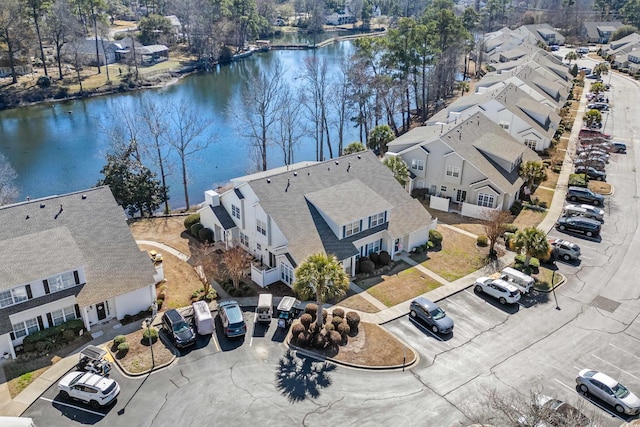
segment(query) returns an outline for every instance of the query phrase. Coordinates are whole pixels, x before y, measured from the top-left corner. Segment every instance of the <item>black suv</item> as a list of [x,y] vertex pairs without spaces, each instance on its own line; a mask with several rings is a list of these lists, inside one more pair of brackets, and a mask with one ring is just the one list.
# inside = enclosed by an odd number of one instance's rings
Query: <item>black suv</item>
[[601,226],[599,221],[587,218],[579,217],[560,217],[556,224],[556,228],[561,231],[568,231],[581,233],[588,237],[595,237],[599,235]]
[[570,186],[568,189],[566,199],[573,202],[579,201],[597,206],[603,206],[604,202],[604,198],[602,195],[594,193],[586,188],[574,186]]
[[162,323],[164,328],[171,337],[178,348],[183,348],[195,344],[196,340],[196,336],[193,330],[189,324],[177,310],[172,309],[165,312],[162,318]]

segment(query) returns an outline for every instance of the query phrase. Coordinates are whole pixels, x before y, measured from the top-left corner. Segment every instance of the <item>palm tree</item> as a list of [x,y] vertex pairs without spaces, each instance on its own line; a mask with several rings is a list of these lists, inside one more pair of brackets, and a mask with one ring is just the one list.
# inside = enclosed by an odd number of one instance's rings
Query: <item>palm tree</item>
[[514,240],[514,244],[517,251],[525,254],[525,259],[524,266],[528,268],[531,257],[542,258],[548,254],[550,247],[545,233],[541,230],[535,227],[531,227],[517,232]]
[[571,65],[571,61],[573,60],[577,60],[578,58],[578,56],[576,52],[575,51],[571,51],[567,53],[564,59],[565,59],[569,61],[569,65]]
[[409,178],[409,171],[407,166],[400,156],[391,156],[386,158],[382,163],[389,168],[392,172],[396,180],[404,187],[407,182]]
[[546,177],[546,172],[544,166],[542,162],[528,161],[523,164],[520,169],[519,174],[525,181],[525,185],[529,188],[529,194],[533,194],[533,186],[538,184],[542,182]]
[[319,253],[310,255],[295,271],[295,281],[293,285],[294,292],[302,299],[308,300],[315,296],[318,307],[316,322],[317,331],[320,331],[323,326],[322,317],[322,304],[328,299],[344,296],[349,285],[349,278],[342,265],[335,256]]
[[374,150],[378,149],[381,154],[384,154],[387,150],[387,144],[393,140],[394,140],[396,136],[390,126],[386,125],[379,125],[370,131],[368,141],[368,147]]
[[464,96],[464,93],[469,91],[470,87],[469,82],[465,81],[459,81],[457,85],[459,90],[461,91],[461,96]]

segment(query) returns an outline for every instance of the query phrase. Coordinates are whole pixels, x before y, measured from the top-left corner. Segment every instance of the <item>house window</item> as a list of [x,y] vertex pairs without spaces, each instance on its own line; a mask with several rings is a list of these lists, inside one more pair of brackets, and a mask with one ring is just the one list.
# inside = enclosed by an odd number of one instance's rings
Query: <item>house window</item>
[[499,126],[505,130],[508,130],[509,128],[509,122],[507,121],[500,121]]
[[460,168],[455,166],[447,166],[446,169],[446,176],[455,177],[457,177],[456,178],[460,176]]
[[367,244],[364,248],[364,255],[367,256],[370,254],[376,252],[374,253],[380,252],[382,240],[381,239],[374,242]]
[[240,243],[246,247],[250,246],[249,245],[249,237],[245,234],[241,232],[240,233]]
[[369,227],[376,227],[376,226],[384,224],[385,220],[385,214],[384,212],[376,215],[373,215],[369,217]]
[[411,169],[417,170],[421,171],[424,170],[424,160],[412,159],[411,165]]
[[447,187],[445,186],[441,186],[440,191],[441,192],[443,193],[447,191]]
[[266,236],[266,224],[265,222],[260,220],[256,220],[257,225],[257,229],[258,233],[259,233]]
[[261,244],[257,243],[256,244],[256,250],[261,251],[262,247],[261,249]]
[[483,193],[479,193],[478,196],[478,206],[494,208],[494,201],[495,200],[494,195],[490,194]]
[[238,219],[241,219],[240,212],[240,210],[238,206],[232,204],[232,216]]
[[59,325],[65,322],[76,318],[75,308],[72,306],[63,309],[51,312],[51,317],[53,322],[53,326]]
[[49,289],[51,293],[63,290],[77,285],[75,280],[73,272],[67,272],[54,276],[47,278]]
[[25,286],[21,286],[10,290],[0,292],[0,307],[4,307],[8,306],[24,301],[28,299],[27,291]]
[[360,232],[360,220],[358,220],[346,225],[345,230],[345,237],[348,237]]
[[524,144],[528,147],[533,150],[536,150],[537,142],[536,140],[526,139],[525,138]]
[[21,338],[25,336],[39,331],[39,328],[38,324],[37,319],[33,318],[35,319],[31,319],[21,322],[12,325],[14,334],[16,339]]
[[293,269],[289,266],[285,264],[280,264],[280,268],[281,278],[282,281],[288,284],[291,284],[293,280]]

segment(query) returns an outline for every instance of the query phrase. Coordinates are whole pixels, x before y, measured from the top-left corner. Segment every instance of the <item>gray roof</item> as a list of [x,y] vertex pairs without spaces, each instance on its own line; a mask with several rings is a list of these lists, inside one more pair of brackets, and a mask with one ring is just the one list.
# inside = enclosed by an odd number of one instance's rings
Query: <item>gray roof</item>
[[214,206],[209,205],[209,207],[217,218],[220,223],[225,230],[229,230],[237,226],[227,211],[222,205]]
[[[560,117],[547,106],[538,102],[524,91],[520,89],[514,84],[510,83],[498,94],[496,95],[495,99],[503,104],[507,109],[515,114],[544,135],[551,138],[556,131],[550,124],[557,125],[560,121]],[[544,116],[545,122],[540,122],[534,117],[537,115]]]
[[515,48],[500,53],[500,56],[505,58],[508,60],[514,60],[522,57],[528,54],[521,49],[519,48]]
[[[335,255],[341,260],[356,253],[352,241],[360,239],[370,233],[382,230],[388,226],[388,231],[392,237],[401,237],[430,225],[432,221],[430,214],[397,183],[390,170],[370,151],[366,151],[341,157],[337,159],[298,168],[295,175],[290,171],[269,175],[269,181],[265,175],[258,175],[255,179],[239,178],[238,181],[247,181],[259,199],[262,209],[273,219],[288,241],[288,247],[292,258],[299,264],[310,254],[321,252]],[[371,192],[377,195],[372,204],[368,199],[355,202],[336,191],[333,196],[342,203],[345,210],[361,209],[352,204],[364,204],[369,214],[374,214],[385,203],[394,208],[389,211],[388,223],[378,229],[367,230],[348,239],[338,240],[320,214],[307,197],[321,190],[335,187],[356,180],[361,182],[352,184],[354,188],[363,185]],[[321,193],[314,195],[324,201],[325,197]]]
[[[76,268],[81,261],[85,269],[87,284],[70,289],[77,294],[78,305],[84,306],[100,302],[152,284],[155,270],[147,254],[139,249],[128,227],[123,209],[117,205],[109,188],[103,186],[74,193],[51,197],[0,207],[0,246],[5,251],[12,250],[16,252],[12,259],[25,258],[16,264],[19,268],[32,268],[39,274],[48,274],[56,268],[56,260],[61,261],[57,273],[65,272],[69,267]],[[23,284],[37,273],[11,270],[10,276],[2,269],[1,288],[6,289]],[[39,239],[50,260],[40,252],[32,253],[35,243],[24,246],[19,243],[30,239]],[[62,239],[63,244],[53,245],[41,237]],[[53,299],[61,297],[54,294]]]
[[618,28],[623,25],[620,21],[599,22],[590,22],[584,22],[583,24],[589,39],[600,39],[600,31],[609,31],[614,32]]
[[170,49],[167,46],[163,45],[146,45],[148,46],[144,46],[137,48],[136,47],[138,55],[139,54],[150,54],[162,52],[166,52]]
[[[391,204],[368,187],[358,179],[354,179],[332,186],[323,188],[305,195],[306,199],[312,203],[313,205],[337,224],[347,224],[368,216],[374,213],[379,213],[394,208]],[[350,203],[347,204],[343,201],[348,199]],[[340,195],[339,199],[336,195]]]

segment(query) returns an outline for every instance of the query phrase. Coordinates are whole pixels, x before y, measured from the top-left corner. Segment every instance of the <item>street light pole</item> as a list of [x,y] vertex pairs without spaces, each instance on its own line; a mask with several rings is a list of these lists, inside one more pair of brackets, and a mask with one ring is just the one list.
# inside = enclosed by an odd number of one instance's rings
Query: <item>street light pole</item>
[[551,283],[553,295],[554,295],[554,299],[556,304],[556,310],[561,310],[561,309],[558,304],[557,298],[555,290],[555,284],[554,282],[555,274],[557,267],[557,266],[555,259],[553,263],[554,269],[552,273],[552,283]]

